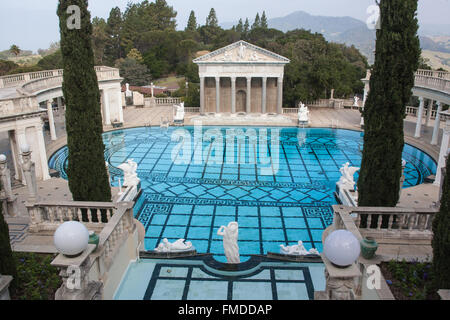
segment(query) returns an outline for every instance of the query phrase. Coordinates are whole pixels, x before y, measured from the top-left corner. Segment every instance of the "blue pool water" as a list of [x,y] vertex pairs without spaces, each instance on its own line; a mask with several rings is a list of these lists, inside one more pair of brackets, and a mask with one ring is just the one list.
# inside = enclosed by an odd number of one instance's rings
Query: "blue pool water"
[[[216,234],[219,227],[233,221],[239,222],[239,241],[241,261],[247,260],[251,254],[264,254],[268,252],[279,252],[280,244],[290,245],[302,240],[308,250],[313,247],[322,250],[321,237],[323,231],[333,220],[331,205],[336,204],[334,197],[335,185],[341,175],[339,170],[346,162],[358,167],[361,163],[363,138],[362,133],[350,130],[313,128],[309,129],[279,128],[205,127],[196,131],[194,127],[170,128],[166,131],[155,127],[145,127],[104,133],[105,158],[109,163],[113,186],[117,186],[123,172],[116,167],[130,158],[138,163],[138,175],[141,180],[143,191],[135,206],[135,215],[144,224],[146,231],[145,243],[147,251],[155,248],[164,237],[172,241],[182,238],[192,242],[199,253],[214,253],[217,260],[224,262],[222,238]],[[424,178],[436,172],[436,163],[425,153],[409,145],[405,145],[403,157],[407,162],[404,187],[411,187],[422,183]],[[63,148],[52,156],[49,163],[50,167],[59,171],[62,177],[66,178],[67,148]]]

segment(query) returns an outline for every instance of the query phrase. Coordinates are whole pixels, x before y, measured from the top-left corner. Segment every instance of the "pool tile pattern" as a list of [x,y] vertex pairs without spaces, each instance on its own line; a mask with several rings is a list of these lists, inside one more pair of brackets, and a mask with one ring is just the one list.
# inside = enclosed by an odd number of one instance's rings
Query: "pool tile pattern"
[[[202,163],[177,161],[185,156],[177,149],[181,141],[171,135],[178,129],[171,127],[168,131],[147,127],[104,133],[105,158],[109,163],[113,186],[117,186],[123,172],[116,167],[130,158],[138,163],[138,174],[144,192],[134,207],[136,217],[144,224],[146,231],[145,245],[148,251],[155,248],[164,237],[172,241],[182,238],[192,242],[198,252],[213,253],[218,260],[224,262],[222,239],[216,234],[219,227],[233,221],[239,222],[239,241],[241,261],[245,261],[252,254],[264,254],[270,251],[279,252],[280,244],[287,245],[295,244],[301,239],[307,249],[314,247],[321,251],[321,233],[332,221],[331,205],[336,203],[334,198],[335,184],[341,176],[339,170],[346,161],[352,166],[361,166],[362,133],[348,130],[280,128],[267,128],[269,142],[274,130],[279,130],[280,144],[276,149],[269,143],[259,143],[256,149],[243,134],[236,141],[242,138],[243,144],[216,146],[214,138],[211,142],[194,138],[191,142],[192,151],[187,157],[194,161],[196,152],[202,151]],[[428,155],[406,144],[402,155],[406,162],[404,188],[422,183],[425,177],[435,173],[436,164]],[[61,176],[66,178],[65,169],[67,165],[67,148],[63,148],[49,160],[50,167],[61,172]],[[217,128],[204,127],[204,131],[221,132],[226,142],[228,128]],[[269,163],[261,154],[261,150],[275,156]],[[194,127],[184,127],[183,131],[194,135]],[[243,132],[248,129],[234,127]],[[226,161],[230,153],[232,161]],[[216,159],[225,160],[218,164]]]

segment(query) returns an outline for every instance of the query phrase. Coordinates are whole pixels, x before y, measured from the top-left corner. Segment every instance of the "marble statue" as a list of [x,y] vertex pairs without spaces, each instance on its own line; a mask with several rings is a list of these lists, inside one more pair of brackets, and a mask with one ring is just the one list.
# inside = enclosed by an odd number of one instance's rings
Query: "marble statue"
[[184,120],[185,115],[184,106],[184,102],[183,102],[179,105],[175,105],[176,112],[174,116],[174,122],[183,122]]
[[246,47],[241,43],[240,45],[239,52],[239,58],[242,59],[240,60],[245,59],[245,51]]
[[309,112],[308,107],[306,107],[301,101],[299,104],[299,109],[298,114],[299,122],[304,122],[308,123],[309,121]]
[[297,245],[288,246],[280,245],[281,251],[282,254],[293,255],[319,255],[319,253],[317,249],[313,248],[308,251],[305,248],[302,241],[298,241]]
[[339,168],[342,175],[340,179],[337,183],[338,186],[343,187],[349,189],[354,189],[355,183],[354,178],[354,174],[361,168],[357,167],[349,167],[350,163],[349,162],[345,163],[343,167]]
[[357,96],[354,96],[354,102],[353,106],[355,107],[359,107],[358,103],[359,99]]
[[226,226],[221,226],[217,233],[219,236],[223,236],[223,243],[226,259],[227,257],[227,262],[231,264],[235,264],[240,263],[239,247],[237,242],[238,238],[238,222],[231,222]]
[[232,59],[231,53],[228,51],[226,51],[222,59],[222,61],[231,61]]
[[126,97],[132,97],[133,95],[129,88],[129,84],[127,82],[126,85],[126,91],[125,93]]
[[170,243],[167,238],[164,238],[163,240],[154,251],[159,252],[172,252],[189,251],[193,250],[193,248],[192,243],[188,241],[186,242],[185,243],[185,239],[179,239],[174,242],[175,243]]
[[128,187],[139,184],[140,180],[137,176],[137,163],[132,160],[134,159],[128,159],[127,162],[120,165],[117,167],[120,169],[124,172],[124,183],[123,185]]

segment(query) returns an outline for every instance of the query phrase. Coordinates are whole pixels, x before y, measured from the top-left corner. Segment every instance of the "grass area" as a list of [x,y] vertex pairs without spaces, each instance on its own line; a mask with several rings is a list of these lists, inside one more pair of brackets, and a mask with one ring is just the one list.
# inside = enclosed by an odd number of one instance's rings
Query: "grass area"
[[434,69],[442,68],[448,71],[450,71],[450,53],[439,52],[427,50],[423,50],[422,52],[422,56],[427,59],[429,59],[429,60],[428,64]]
[[431,263],[408,262],[404,261],[398,262],[393,260],[387,263],[381,263],[380,268],[396,300],[440,300],[437,290],[433,288],[432,283],[433,277]]
[[57,256],[52,254],[43,254],[29,253],[15,252],[13,253],[17,266],[17,272],[16,287],[11,290],[11,300],[54,300],[55,292],[62,285],[62,280],[59,275],[59,271],[57,268],[50,265],[51,261]]
[[155,86],[163,86],[178,85],[179,81],[181,80],[185,81],[185,79],[186,78],[182,77],[170,76],[172,77],[158,79],[154,82]]
[[13,57],[9,57],[8,60],[13,61],[13,62],[22,66],[25,65],[36,65],[42,58],[42,56],[38,55],[30,55],[28,56],[23,56]]

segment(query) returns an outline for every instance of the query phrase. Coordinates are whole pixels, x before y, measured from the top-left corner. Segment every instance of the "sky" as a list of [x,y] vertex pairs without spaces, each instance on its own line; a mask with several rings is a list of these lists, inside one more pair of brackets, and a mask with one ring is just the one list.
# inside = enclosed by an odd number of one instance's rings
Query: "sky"
[[[265,11],[269,19],[285,16],[293,12],[301,10],[313,15],[334,16],[349,16],[366,22],[370,15],[367,11],[368,7],[374,4],[376,0],[236,0],[167,0],[168,4],[172,6],[178,13],[177,17],[178,29],[185,29],[191,9],[195,11],[198,24],[204,24],[211,7],[215,8],[219,23],[236,21],[248,17],[252,22],[257,12]],[[59,27],[56,12],[58,0],[20,0],[12,1],[0,0],[0,51],[9,49],[12,44],[18,45],[21,49],[36,51],[40,48],[48,48],[51,42],[59,41]],[[450,0],[419,0],[419,7],[418,12],[419,24],[449,24],[450,8]],[[130,0],[90,0],[89,7],[92,17],[97,16],[107,19],[111,8],[118,6],[123,11]],[[136,3],[141,1],[135,0],[130,1]]]

